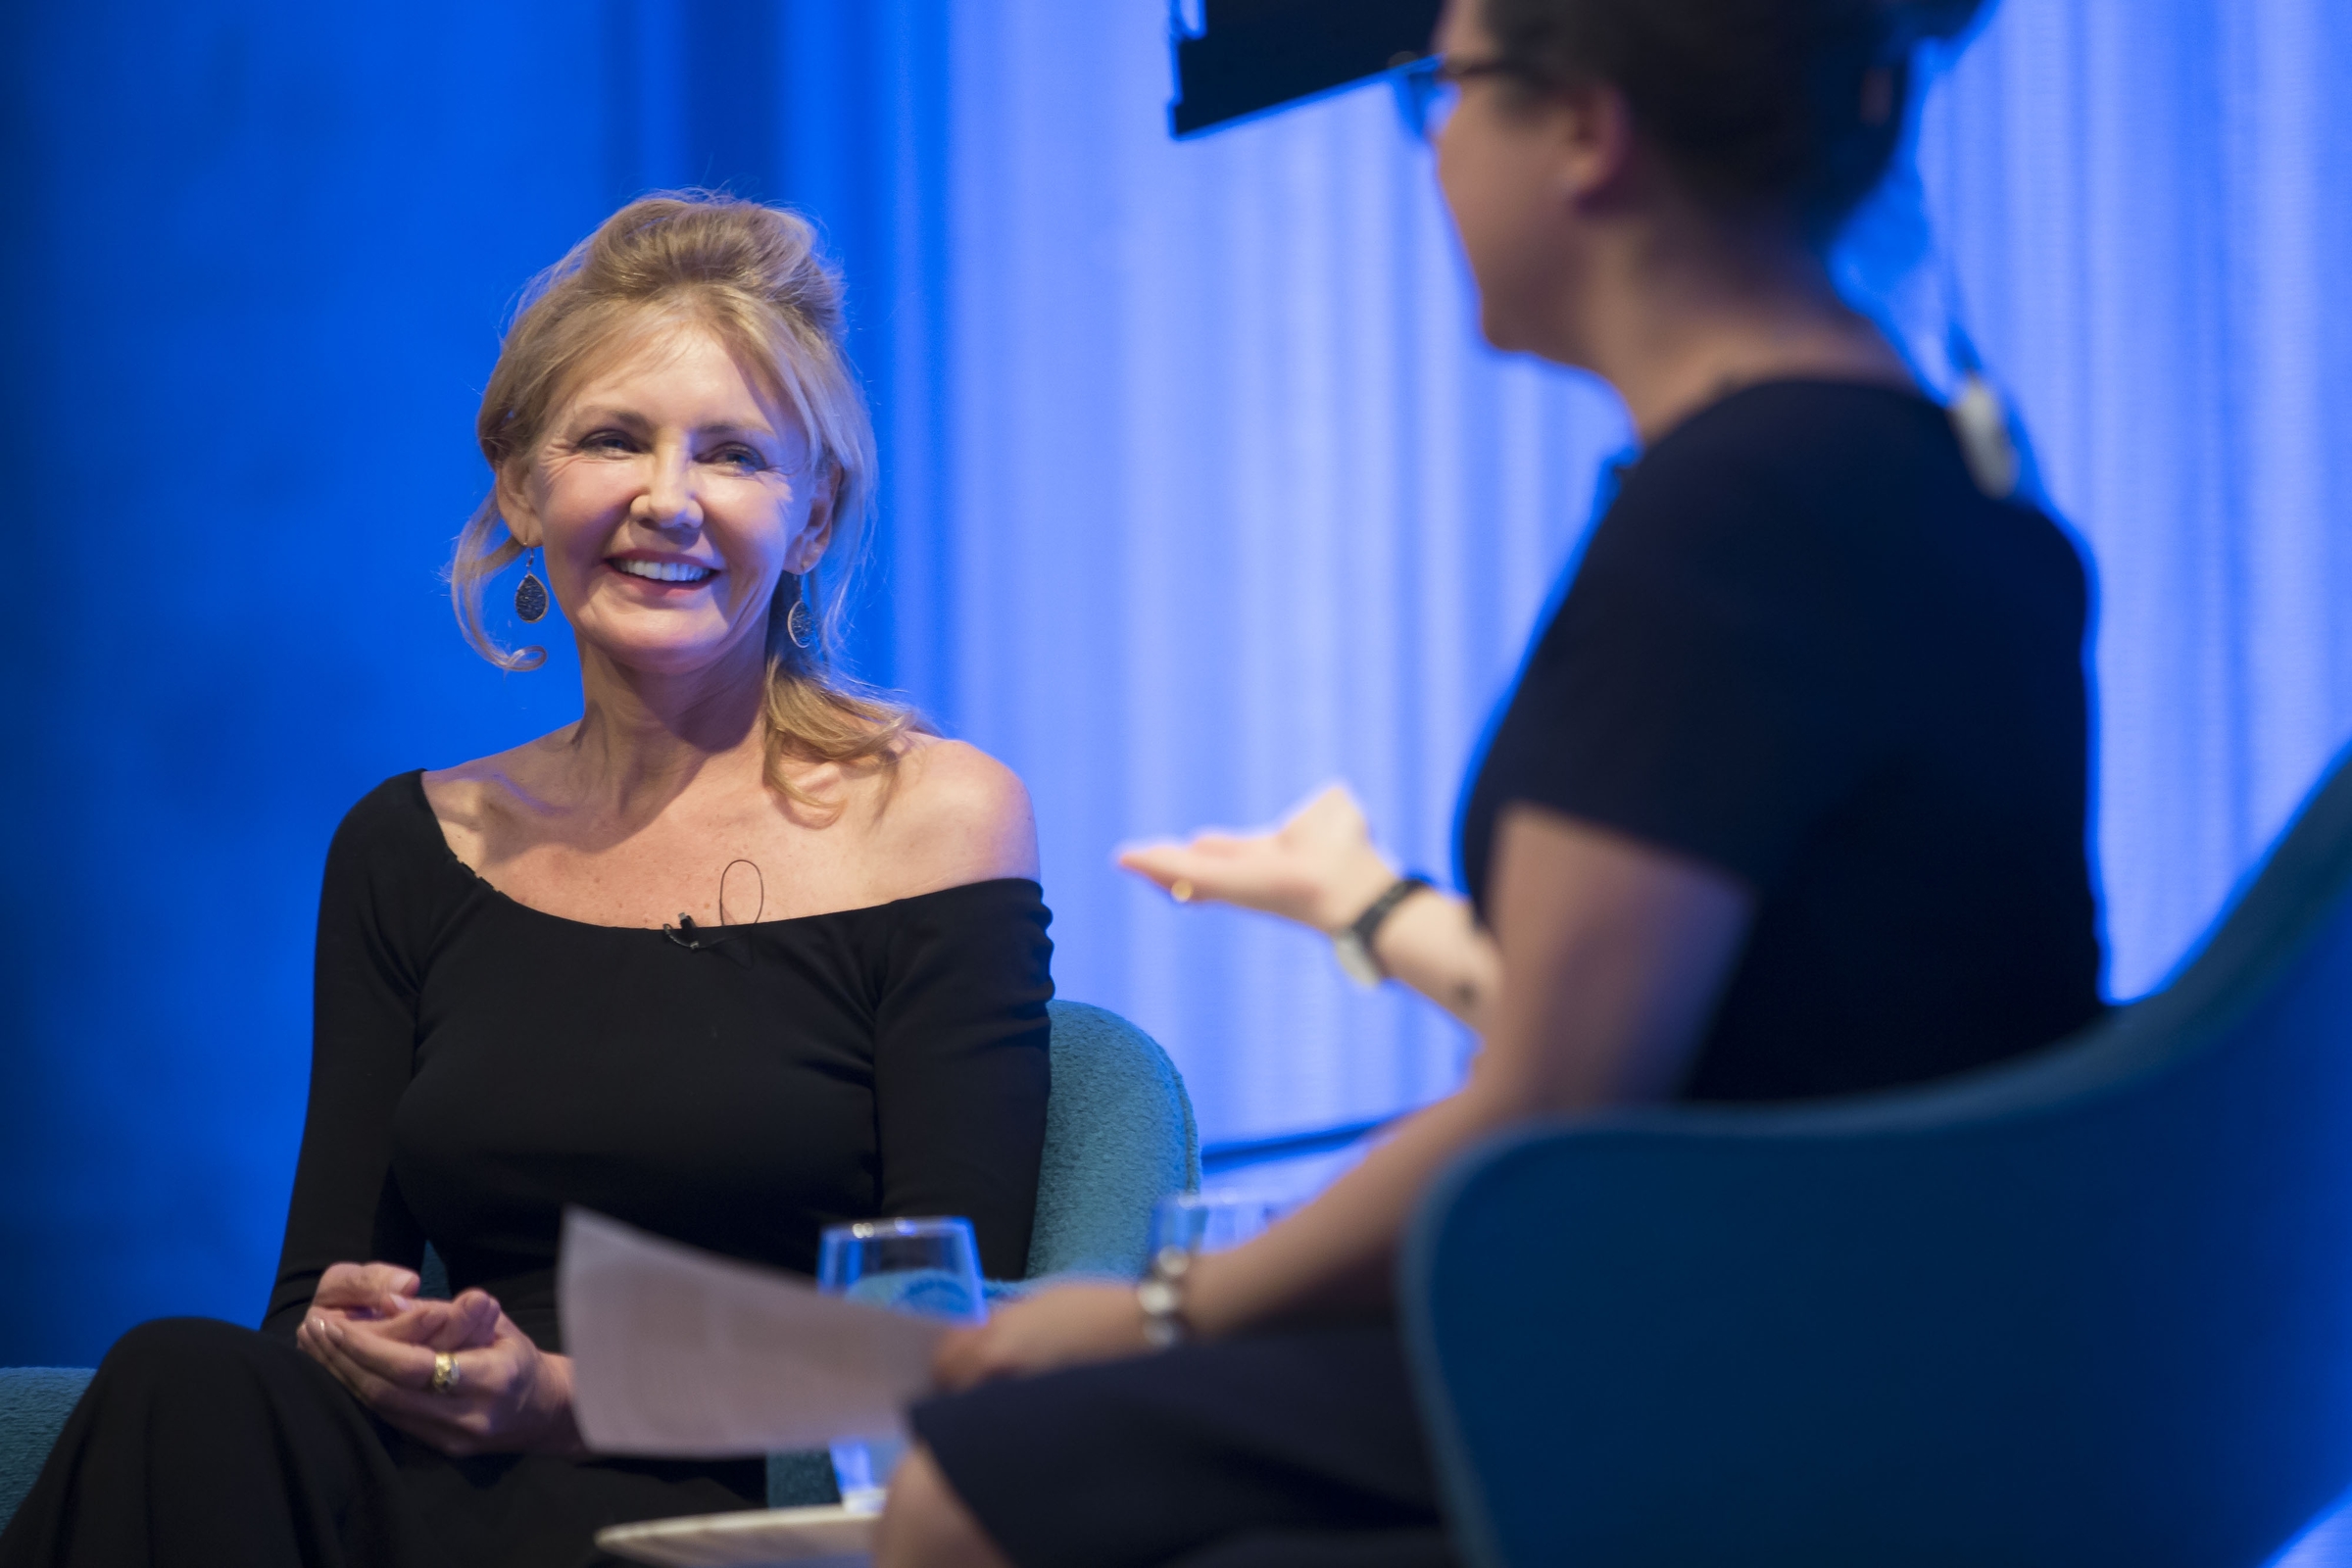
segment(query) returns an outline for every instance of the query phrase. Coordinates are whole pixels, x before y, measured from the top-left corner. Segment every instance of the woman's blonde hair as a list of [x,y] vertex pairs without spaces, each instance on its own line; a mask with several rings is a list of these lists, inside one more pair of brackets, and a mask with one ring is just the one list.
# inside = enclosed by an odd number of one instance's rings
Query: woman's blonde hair
[[[800,806],[819,805],[787,775],[788,762],[892,760],[904,734],[926,727],[915,714],[833,674],[851,577],[861,557],[874,486],[874,440],[868,412],[844,355],[840,277],[818,252],[811,225],[792,213],[710,193],[692,191],[649,196],[624,207],[527,287],[483,396],[476,436],[495,482],[459,536],[449,574],[456,616],[468,644],[503,670],[530,670],[544,662],[543,648],[508,649],[490,635],[482,615],[483,583],[524,553],[499,512],[497,484],[536,450],[561,403],[588,370],[653,321],[669,318],[709,329],[801,421],[809,438],[815,479],[832,485],[831,532],[822,561],[801,579],[781,576],[769,610],[764,713],[767,783]],[[814,626],[805,649],[789,633],[796,592]]]

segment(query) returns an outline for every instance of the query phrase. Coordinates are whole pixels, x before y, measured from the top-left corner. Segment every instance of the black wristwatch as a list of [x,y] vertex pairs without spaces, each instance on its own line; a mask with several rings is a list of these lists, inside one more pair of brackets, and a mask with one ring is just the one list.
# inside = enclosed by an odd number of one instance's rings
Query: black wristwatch
[[1337,959],[1348,976],[1366,988],[1376,988],[1389,977],[1372,951],[1377,931],[1396,907],[1411,895],[1433,885],[1428,877],[1409,873],[1397,879],[1366,907],[1352,923],[1331,935]]

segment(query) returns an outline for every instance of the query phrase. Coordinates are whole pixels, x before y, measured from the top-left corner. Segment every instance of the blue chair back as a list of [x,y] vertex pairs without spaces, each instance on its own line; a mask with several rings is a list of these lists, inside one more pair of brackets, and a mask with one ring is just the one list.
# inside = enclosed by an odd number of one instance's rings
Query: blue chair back
[[0,1369],[0,1529],[4,1529],[32,1485],[73,1409],[94,1373],[88,1368],[24,1367]]
[[1138,1277],[1146,1264],[1152,1214],[1160,1198],[1200,1184],[1199,1139],[1182,1075],[1152,1037],[1113,1011],[1081,1003],[1050,1002],[1052,1085],[1028,1271],[1029,1278],[1081,1271]]
[[1544,1128],[1477,1150],[1434,1186],[1399,1264],[1406,1333],[1457,1539],[1473,1565],[1747,1564],[2198,1568],[2262,1564],[2352,1481],[2352,772],[2340,761],[2192,960],[2161,991],[2035,1057],[1918,1091],[1788,1108],[1656,1109]]

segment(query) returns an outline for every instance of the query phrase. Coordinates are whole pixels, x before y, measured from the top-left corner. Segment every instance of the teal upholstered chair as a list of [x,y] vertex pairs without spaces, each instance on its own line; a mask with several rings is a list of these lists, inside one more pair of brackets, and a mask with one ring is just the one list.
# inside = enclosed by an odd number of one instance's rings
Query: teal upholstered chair
[[0,1371],[0,1526],[4,1526],[32,1484],[69,1414],[93,1373],[87,1368],[13,1368]]
[[2352,1484],[2352,767],[2341,760],[2196,955],[2164,989],[2036,1057],[1932,1088],[1808,1107],[1624,1113],[1504,1138],[1458,1162],[1426,1199],[1399,1267],[1407,1334],[1456,1539],[1475,1568],[1709,1564],[2246,1568],[2265,1562]]
[[1161,1197],[1200,1185],[1198,1130],[1183,1080],[1174,1065],[1152,1038],[1114,1012],[1085,1004],[1051,1002],[1051,1094],[1028,1272],[1031,1279],[1078,1271],[1139,1277],[1146,1265],[1152,1214]]
[[[1137,1275],[1145,1262],[1152,1209],[1160,1197],[1199,1183],[1198,1133],[1182,1077],[1152,1038],[1113,1012],[1083,1004],[1051,1002],[1052,1088],[1029,1266],[1030,1278],[1075,1272]],[[28,1488],[91,1373],[84,1369],[24,1368],[0,1371],[0,1524],[5,1524]],[[770,1462],[769,1500],[779,1506],[831,1499],[834,1485],[826,1454],[776,1455]],[[426,1273],[438,1274],[438,1261],[428,1253]]]

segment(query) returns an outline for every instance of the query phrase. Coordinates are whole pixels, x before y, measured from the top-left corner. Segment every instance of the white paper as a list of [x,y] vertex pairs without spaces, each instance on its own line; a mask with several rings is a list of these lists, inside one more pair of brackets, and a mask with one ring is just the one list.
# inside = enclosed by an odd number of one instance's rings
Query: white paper
[[558,1284],[564,1345],[573,1361],[574,1414],[583,1438],[593,1450],[645,1455],[713,1457],[822,1447],[834,1442],[892,1436],[903,1430],[902,1406],[929,1387],[932,1349],[948,1324],[824,1295],[798,1276],[710,1254],[575,1207],[564,1212]]

